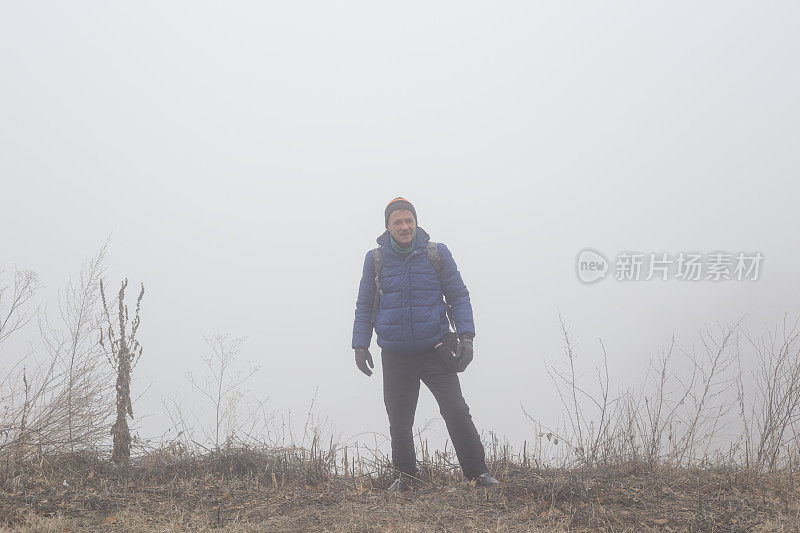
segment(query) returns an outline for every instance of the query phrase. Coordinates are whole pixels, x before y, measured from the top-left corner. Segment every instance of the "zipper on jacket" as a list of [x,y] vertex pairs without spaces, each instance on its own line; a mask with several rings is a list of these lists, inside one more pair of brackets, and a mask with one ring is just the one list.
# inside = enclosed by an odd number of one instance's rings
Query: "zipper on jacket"
[[[411,334],[411,351],[414,352],[416,351],[416,343],[415,334],[413,330],[413,316],[411,316],[410,326]],[[409,308],[411,312],[412,290],[410,280],[410,263],[409,266]],[[408,259],[415,255],[419,253],[419,249],[415,249],[410,255],[409,253]]]

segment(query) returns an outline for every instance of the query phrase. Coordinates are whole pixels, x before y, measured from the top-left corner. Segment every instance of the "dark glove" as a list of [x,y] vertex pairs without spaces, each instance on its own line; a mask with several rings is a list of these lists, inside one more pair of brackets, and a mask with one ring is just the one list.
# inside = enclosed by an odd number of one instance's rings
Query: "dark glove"
[[456,372],[459,364],[459,360],[456,354],[458,350],[458,339],[455,333],[448,331],[434,349],[447,370],[450,372]]
[[[370,368],[374,368],[373,360],[368,348],[364,347],[355,348],[355,361],[357,366],[362,372],[368,376],[372,375]],[[369,368],[366,366],[369,365]]]
[[473,339],[471,334],[465,334],[467,333],[459,335],[459,341],[456,355],[457,355],[459,363],[457,368],[457,372],[463,372],[473,359],[474,352],[473,351]]

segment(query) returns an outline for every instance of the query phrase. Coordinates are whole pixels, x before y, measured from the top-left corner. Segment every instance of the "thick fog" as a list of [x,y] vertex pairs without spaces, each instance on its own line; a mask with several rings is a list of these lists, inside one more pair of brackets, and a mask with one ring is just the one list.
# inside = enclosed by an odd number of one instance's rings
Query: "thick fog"
[[[135,424],[141,437],[173,436],[163,404],[175,398],[207,421],[210,407],[191,388],[186,372],[202,377],[209,350],[203,338],[220,332],[244,338],[237,365],[261,367],[243,388],[265,401],[279,431],[284,421],[300,436],[313,398],[313,416],[338,438],[384,443],[388,430],[376,337],[371,340],[376,373],[369,379],[355,367],[351,343],[355,303],[364,257],[384,228],[383,209],[392,198],[402,195],[415,205],[419,226],[450,248],[469,291],[476,325],[475,360],[459,378],[477,428],[520,445],[534,433],[521,408],[555,426],[562,409],[546,366],[565,364],[559,312],[577,346],[579,372],[591,383],[602,360],[602,339],[614,390],[639,386],[653,357],[674,338],[689,353],[700,330],[742,317],[756,335],[798,312],[797,244],[800,99],[798,5],[790,2],[413,3],[385,2],[135,2],[0,2],[0,267],[7,284],[15,266],[35,271],[44,286],[36,301],[56,310],[58,292],[109,237],[107,280],[113,293],[127,276],[132,307],[140,282],[146,285],[139,336],[145,352],[134,372]],[[578,279],[576,257],[588,247],[611,260],[624,253],[760,253],[763,257],[756,280],[616,280],[613,271],[591,285]],[[434,398],[423,385],[415,423],[433,443],[447,438]],[[0,364],[6,369],[31,349],[43,351],[34,321],[0,349]]]

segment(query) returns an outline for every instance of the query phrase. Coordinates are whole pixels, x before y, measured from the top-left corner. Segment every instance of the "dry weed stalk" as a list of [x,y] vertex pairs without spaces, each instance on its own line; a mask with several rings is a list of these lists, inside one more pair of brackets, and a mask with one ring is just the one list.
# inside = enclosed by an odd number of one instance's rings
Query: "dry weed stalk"
[[127,421],[127,416],[133,417],[130,390],[131,373],[142,354],[142,348],[136,336],[140,322],[140,304],[145,291],[143,283],[137,300],[134,318],[130,322],[127,306],[124,302],[124,295],[128,282],[127,277],[122,283],[117,297],[118,307],[118,326],[116,331],[108,309],[102,279],[100,285],[101,296],[107,327],[101,330],[100,343],[105,351],[108,362],[117,373],[116,382],[116,420],[112,427],[111,432],[113,439],[112,461],[119,463],[127,463],[130,459],[131,436]]
[[[37,274],[29,270],[20,270],[15,268],[13,288],[9,296],[8,292],[11,285],[0,284],[0,344],[1,344],[26,325],[36,313],[36,309],[27,304],[40,288]],[[3,301],[8,298],[8,305]],[[0,277],[3,271],[0,270]]]

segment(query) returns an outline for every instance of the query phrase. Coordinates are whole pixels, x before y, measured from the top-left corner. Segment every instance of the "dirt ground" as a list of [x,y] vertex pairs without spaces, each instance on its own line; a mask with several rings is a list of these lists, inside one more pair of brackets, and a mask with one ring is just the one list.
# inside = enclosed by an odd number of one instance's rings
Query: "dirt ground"
[[391,478],[370,476],[314,478],[307,473],[291,480],[285,473],[274,475],[256,464],[213,464],[138,465],[121,468],[104,461],[76,460],[54,464],[42,463],[6,476],[0,496],[0,523],[5,531],[388,531],[551,531],[555,530],[656,531],[800,531],[799,479],[792,475],[755,476],[725,469],[642,472],[635,468],[594,471],[533,469],[516,466],[494,473],[503,484],[497,489],[486,490],[464,480],[434,478],[431,482],[420,482],[413,492],[389,496],[385,490]]

